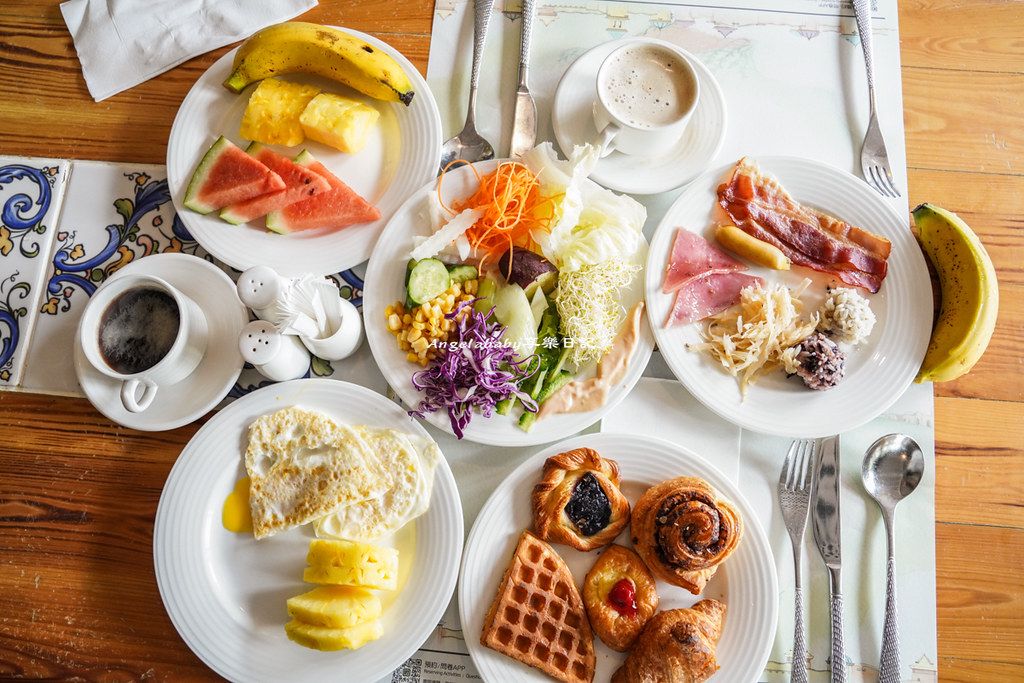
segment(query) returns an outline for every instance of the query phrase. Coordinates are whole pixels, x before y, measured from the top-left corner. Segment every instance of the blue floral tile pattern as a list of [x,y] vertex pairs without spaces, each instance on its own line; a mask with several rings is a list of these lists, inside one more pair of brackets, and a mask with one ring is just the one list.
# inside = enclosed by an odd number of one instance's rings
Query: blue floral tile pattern
[[43,284],[46,273],[70,166],[69,162],[62,160],[16,157],[0,157],[0,288],[0,388],[10,388],[19,386],[26,364],[27,354],[43,296]]

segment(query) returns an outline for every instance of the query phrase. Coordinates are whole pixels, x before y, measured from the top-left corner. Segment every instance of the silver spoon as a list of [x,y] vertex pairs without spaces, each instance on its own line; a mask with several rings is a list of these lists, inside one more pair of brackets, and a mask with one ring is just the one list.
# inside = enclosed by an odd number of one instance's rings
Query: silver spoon
[[862,466],[862,478],[866,490],[880,507],[887,534],[888,553],[887,566],[887,593],[878,683],[900,683],[899,649],[896,598],[894,545],[894,513],[896,505],[917,488],[924,473],[924,456],[918,444],[911,437],[901,434],[891,434],[878,439],[867,449]]
[[440,171],[444,171],[454,160],[461,160],[471,163],[494,158],[494,150],[491,144],[478,134],[475,125],[475,113],[480,62],[494,0],[478,0],[474,5],[474,41],[467,116],[463,130],[457,135],[446,141],[442,146],[440,164]]

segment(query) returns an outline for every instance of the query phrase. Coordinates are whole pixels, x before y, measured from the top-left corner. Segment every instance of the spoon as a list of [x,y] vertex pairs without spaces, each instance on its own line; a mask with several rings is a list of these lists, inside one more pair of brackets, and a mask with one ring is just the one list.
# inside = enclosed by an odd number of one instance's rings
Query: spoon
[[924,473],[924,456],[918,444],[908,436],[900,434],[890,434],[875,441],[866,452],[862,466],[862,478],[866,491],[879,504],[887,533],[888,554],[887,565],[887,592],[878,683],[900,683],[899,661],[899,641],[897,620],[894,543],[894,512],[897,504],[917,488]]
[[491,144],[476,132],[475,113],[480,62],[494,0],[480,0],[474,3],[474,41],[468,107],[465,125],[461,132],[444,143],[441,151],[440,168],[442,172],[454,161],[459,160],[470,163],[494,158],[494,150]]

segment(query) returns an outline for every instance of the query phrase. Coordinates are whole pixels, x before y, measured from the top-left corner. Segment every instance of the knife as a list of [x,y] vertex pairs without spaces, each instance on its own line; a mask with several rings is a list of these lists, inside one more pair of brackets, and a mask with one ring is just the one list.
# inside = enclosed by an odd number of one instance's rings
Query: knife
[[532,30],[535,14],[535,0],[522,0],[521,19],[521,39],[519,69],[519,80],[516,92],[510,153],[511,157],[519,156],[533,147],[536,139],[537,121],[536,105],[527,85]]
[[812,528],[815,541],[830,575],[831,655],[830,661],[831,683],[846,683],[846,660],[843,642],[843,604],[841,580],[840,472],[839,467],[839,435],[823,439],[814,479],[812,498]]

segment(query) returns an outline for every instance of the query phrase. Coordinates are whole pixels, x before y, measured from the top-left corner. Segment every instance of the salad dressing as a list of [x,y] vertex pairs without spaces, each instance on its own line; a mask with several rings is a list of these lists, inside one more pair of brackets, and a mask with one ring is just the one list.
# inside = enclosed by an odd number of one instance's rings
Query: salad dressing
[[640,301],[634,306],[607,353],[599,360],[596,375],[589,379],[570,382],[541,405],[537,420],[555,414],[591,411],[603,406],[607,400],[611,387],[622,380],[633,352],[639,340],[640,322],[644,309],[644,302]]

